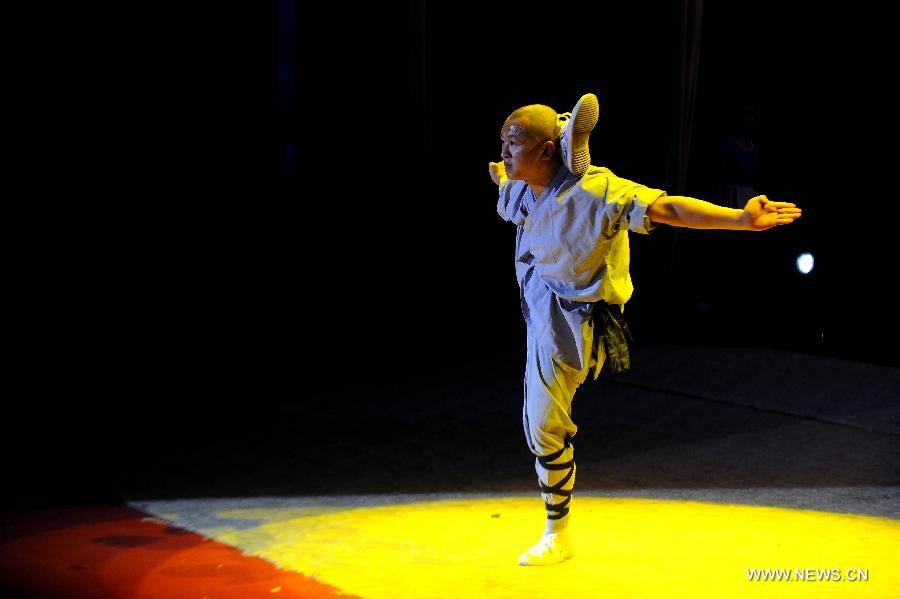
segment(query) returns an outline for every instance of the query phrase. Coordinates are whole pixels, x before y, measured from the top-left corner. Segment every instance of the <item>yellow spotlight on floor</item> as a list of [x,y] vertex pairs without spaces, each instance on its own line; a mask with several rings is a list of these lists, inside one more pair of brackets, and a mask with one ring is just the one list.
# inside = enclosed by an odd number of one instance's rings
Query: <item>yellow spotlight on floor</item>
[[536,496],[445,500],[371,507],[256,509],[236,509],[217,512],[218,522],[234,520],[236,525],[206,530],[205,534],[288,568],[367,599],[526,598],[530,599],[717,597],[900,597],[900,521],[885,518],[779,508],[680,501],[576,496],[572,499],[572,530],[576,555],[562,564],[546,567],[522,567],[515,563],[520,553],[537,541],[543,530],[542,504]]

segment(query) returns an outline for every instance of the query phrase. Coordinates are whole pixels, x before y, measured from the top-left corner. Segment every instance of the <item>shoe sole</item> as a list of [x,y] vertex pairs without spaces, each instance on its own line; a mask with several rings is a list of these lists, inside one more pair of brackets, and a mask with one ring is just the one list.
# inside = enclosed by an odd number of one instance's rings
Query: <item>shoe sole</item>
[[570,130],[567,139],[567,154],[569,158],[568,168],[573,174],[582,175],[590,165],[589,137],[599,118],[599,105],[597,97],[593,94],[585,94],[579,100],[572,111],[568,126]]
[[530,567],[539,566],[550,566],[559,564],[564,562],[574,557],[574,553],[570,553],[569,555],[565,556],[562,560],[549,563],[526,563],[518,562],[518,565]]

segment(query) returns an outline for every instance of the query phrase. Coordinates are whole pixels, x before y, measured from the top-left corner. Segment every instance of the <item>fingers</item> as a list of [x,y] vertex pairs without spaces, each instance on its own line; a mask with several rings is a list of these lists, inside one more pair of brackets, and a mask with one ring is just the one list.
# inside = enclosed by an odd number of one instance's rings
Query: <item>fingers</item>
[[802,210],[791,203],[777,202],[770,202],[766,207],[766,211],[771,214],[777,214],[778,218],[788,218],[795,219],[802,216]]
[[776,225],[781,225],[793,223],[800,215],[793,216],[789,215],[779,215],[775,222]]
[[751,198],[750,202],[758,202],[759,207],[766,213],[778,213],[780,217],[781,215],[789,214],[795,217],[800,217],[801,211],[794,203],[786,202],[777,202],[769,200],[765,195],[761,195]]
[[766,210],[770,212],[779,211],[790,208],[790,209],[797,208],[796,203],[784,202],[778,202],[769,200],[766,195],[760,195],[754,197],[749,200],[751,202],[756,201]]

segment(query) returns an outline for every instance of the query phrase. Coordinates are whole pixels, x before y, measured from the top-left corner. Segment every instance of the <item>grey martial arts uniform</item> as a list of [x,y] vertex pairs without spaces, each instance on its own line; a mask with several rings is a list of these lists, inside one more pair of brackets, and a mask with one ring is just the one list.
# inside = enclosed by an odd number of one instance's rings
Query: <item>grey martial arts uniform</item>
[[[537,198],[524,181],[508,181],[499,187],[498,214],[517,225],[515,265],[527,335],[523,424],[529,448],[536,457],[536,470],[550,520],[559,520],[568,514],[575,472],[572,441],[578,429],[571,417],[572,397],[593,369],[595,379],[605,360],[602,344],[595,348],[592,312],[595,301],[623,306],[633,292],[629,269],[629,231],[648,234],[654,227],[645,213],[651,203],[666,193],[620,178],[605,168],[591,166],[582,177],[574,175],[563,165],[545,190]],[[554,495],[566,498],[554,504]]]

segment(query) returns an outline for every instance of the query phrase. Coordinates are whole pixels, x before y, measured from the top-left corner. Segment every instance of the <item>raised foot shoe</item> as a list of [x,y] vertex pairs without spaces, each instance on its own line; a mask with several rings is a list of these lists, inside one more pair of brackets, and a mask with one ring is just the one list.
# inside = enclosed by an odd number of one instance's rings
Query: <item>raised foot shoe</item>
[[590,165],[589,137],[599,118],[599,104],[596,95],[588,93],[582,96],[571,112],[571,116],[565,124],[560,135],[560,147],[565,165],[575,175],[583,175]]
[[552,565],[565,561],[574,555],[574,551],[571,540],[568,533],[546,533],[538,543],[526,551],[519,557],[518,564],[525,566]]

